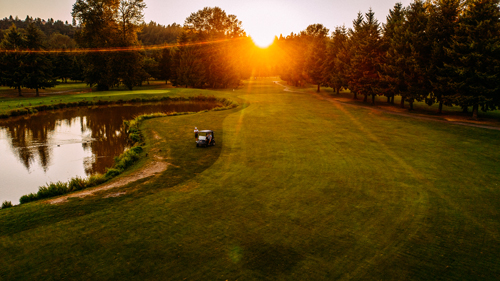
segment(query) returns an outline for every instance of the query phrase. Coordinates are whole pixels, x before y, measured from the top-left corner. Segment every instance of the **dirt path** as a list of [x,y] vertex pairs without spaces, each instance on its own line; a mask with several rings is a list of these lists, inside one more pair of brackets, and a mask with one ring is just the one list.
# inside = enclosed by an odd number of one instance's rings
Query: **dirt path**
[[[69,198],[82,198],[88,196],[93,195],[98,192],[108,190],[113,188],[120,187],[144,178],[149,177],[162,172],[166,170],[169,165],[170,164],[162,161],[153,161],[143,168],[127,176],[119,178],[119,179],[107,184],[93,188],[91,188],[63,196],[53,199],[48,200],[45,202],[52,204],[57,204],[67,202]],[[118,192],[113,194],[110,194],[106,197],[114,197],[122,195],[127,192]]]
[[[396,112],[388,110],[378,107],[371,107],[368,109],[375,111],[401,116],[409,117],[422,120],[432,121],[451,124],[468,126],[472,127],[481,128],[500,131],[500,127],[478,124],[463,122],[454,120],[450,120],[442,119],[442,117],[434,117],[424,116],[413,113],[414,114],[400,112]],[[330,102],[339,103],[350,106],[362,107],[367,108],[365,105],[359,105],[348,102],[342,101],[331,97],[323,96],[319,94],[315,93],[311,93],[319,99],[322,100],[326,100]],[[282,84],[278,81],[274,81],[275,84],[279,85],[284,87],[284,91],[298,93],[305,93],[300,91],[295,91],[287,86]]]

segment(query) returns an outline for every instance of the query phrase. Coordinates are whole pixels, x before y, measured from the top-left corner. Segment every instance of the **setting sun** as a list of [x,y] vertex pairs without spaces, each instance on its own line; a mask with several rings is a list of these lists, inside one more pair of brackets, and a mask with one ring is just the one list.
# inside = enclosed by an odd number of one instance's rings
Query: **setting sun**
[[261,48],[265,48],[269,46],[273,43],[274,39],[274,36],[270,36],[266,34],[267,35],[252,35],[250,36],[255,44],[256,45]]

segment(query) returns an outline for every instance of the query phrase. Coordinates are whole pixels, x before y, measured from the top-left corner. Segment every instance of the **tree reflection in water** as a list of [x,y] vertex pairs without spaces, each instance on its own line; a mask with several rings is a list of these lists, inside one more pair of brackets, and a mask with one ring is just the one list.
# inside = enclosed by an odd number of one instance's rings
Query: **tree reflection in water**
[[[50,112],[45,112],[29,117],[5,120],[0,123],[0,136],[5,135],[8,141],[0,142],[0,145],[10,145],[10,150],[26,170],[25,172],[17,171],[18,175],[7,175],[19,178],[27,177],[34,171],[41,169],[44,173],[58,165],[53,159],[54,149],[70,144],[77,144],[81,142],[81,146],[71,146],[74,151],[65,152],[68,157],[72,154],[82,155],[82,148],[85,156],[73,165],[83,165],[86,175],[97,173],[104,173],[106,168],[113,165],[113,159],[124,151],[128,147],[127,137],[124,130],[123,121],[132,119],[139,115],[160,112],[193,112],[211,109],[219,105],[214,102],[169,102],[164,103],[86,108],[69,109]],[[54,179],[46,179],[33,188],[33,193],[40,186]],[[65,180],[78,175],[72,175],[65,179],[56,180]],[[0,200],[4,199],[0,192]]]

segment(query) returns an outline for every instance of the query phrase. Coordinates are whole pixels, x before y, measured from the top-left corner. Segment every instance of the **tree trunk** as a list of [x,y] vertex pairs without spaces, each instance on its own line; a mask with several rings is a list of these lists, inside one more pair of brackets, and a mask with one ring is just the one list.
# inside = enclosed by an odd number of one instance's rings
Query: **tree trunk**
[[363,102],[366,103],[367,101],[367,96],[368,95],[364,94]]
[[462,113],[463,112],[464,113],[468,113],[468,106],[464,106],[463,109]]
[[392,94],[391,97],[391,102],[390,103],[394,105],[394,96],[396,95]]
[[413,105],[414,100],[412,99],[410,99],[409,103],[410,105],[409,111],[410,109],[410,111],[414,110]]
[[18,88],[18,96],[22,96],[21,87],[21,86],[16,87]]
[[473,116],[472,116],[474,120],[477,120],[478,118],[478,105],[477,103],[473,105]]
[[320,91],[320,84],[318,84],[317,87],[317,93],[321,92]]
[[401,100],[400,105],[401,108],[405,108],[404,104],[405,98],[404,96],[401,96]]
[[39,90],[40,89],[36,88],[36,97],[39,97]]
[[391,99],[391,97],[389,96],[387,96],[387,103],[390,103]]
[[356,100],[357,100],[357,93],[355,92],[353,92],[353,99]]
[[439,102],[439,108],[438,113],[441,114],[442,114],[443,102],[441,99]]
[[375,105],[375,94],[372,94],[372,105]]
[[340,91],[341,87],[338,87],[337,90],[337,94],[340,94]]

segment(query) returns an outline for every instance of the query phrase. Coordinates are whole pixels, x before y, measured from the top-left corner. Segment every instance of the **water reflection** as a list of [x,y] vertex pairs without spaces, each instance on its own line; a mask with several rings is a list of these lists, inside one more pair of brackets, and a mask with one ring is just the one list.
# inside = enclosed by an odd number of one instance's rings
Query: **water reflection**
[[106,168],[113,165],[113,159],[127,148],[127,138],[122,121],[131,119],[138,115],[157,112],[191,112],[214,108],[218,104],[211,102],[172,102],[166,103],[85,108],[72,109],[40,113],[32,117],[0,121],[0,202],[7,200],[17,204],[20,197],[25,194],[37,191],[39,186],[48,182],[65,181],[76,176],[85,177],[97,172],[104,173]]

